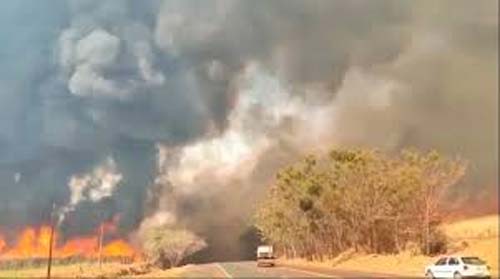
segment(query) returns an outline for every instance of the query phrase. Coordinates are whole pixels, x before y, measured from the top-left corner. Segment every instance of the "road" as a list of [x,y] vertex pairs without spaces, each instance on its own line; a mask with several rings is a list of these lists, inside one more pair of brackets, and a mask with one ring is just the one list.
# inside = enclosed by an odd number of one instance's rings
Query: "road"
[[192,265],[186,266],[183,270],[182,277],[215,278],[371,278],[389,278],[389,275],[375,274],[371,274],[353,271],[345,271],[323,268],[309,268],[287,266],[279,265],[275,267],[257,267],[256,262],[252,261],[246,261],[242,262],[231,262],[215,263],[196,265]]

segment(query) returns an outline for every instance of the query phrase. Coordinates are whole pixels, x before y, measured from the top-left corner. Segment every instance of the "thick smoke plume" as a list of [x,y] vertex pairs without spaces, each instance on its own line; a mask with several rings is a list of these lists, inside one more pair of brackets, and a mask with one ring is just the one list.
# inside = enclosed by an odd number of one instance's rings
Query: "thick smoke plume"
[[239,244],[253,206],[261,196],[276,170],[301,154],[339,145],[370,145],[390,151],[404,147],[435,148],[447,154],[456,154],[470,161],[471,170],[467,179],[449,199],[486,198],[497,190],[498,24],[496,1],[446,1],[288,0],[257,1],[121,0],[20,0],[1,3],[0,15],[0,192],[0,228],[7,228],[13,233],[23,226],[48,222],[53,201],[59,205],[65,216],[60,228],[68,235],[90,231],[102,220],[120,214],[120,232],[127,235],[158,224],[187,228],[206,238],[211,249],[208,256],[235,258],[243,256]]

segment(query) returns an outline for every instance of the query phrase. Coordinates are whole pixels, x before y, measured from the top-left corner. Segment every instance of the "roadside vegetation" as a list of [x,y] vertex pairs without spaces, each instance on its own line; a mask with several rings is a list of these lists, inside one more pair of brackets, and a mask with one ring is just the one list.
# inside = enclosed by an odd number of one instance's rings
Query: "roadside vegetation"
[[207,246],[204,240],[188,230],[170,228],[166,226],[150,227],[143,235],[144,241],[143,248],[148,261],[153,264],[163,269],[175,267],[179,265],[185,258],[201,250]]
[[[335,258],[322,261],[307,261],[303,259],[280,259],[280,263],[299,267],[309,267],[332,268],[343,270],[353,270],[362,271],[370,273],[379,273],[383,274],[388,273],[401,277],[414,278],[421,277],[425,266],[436,261],[441,255],[430,256],[422,255],[416,255],[408,251],[403,251],[397,254],[383,254],[355,252],[351,249],[340,254]],[[444,223],[439,227],[445,234],[447,238],[448,254],[470,255],[479,257],[487,262],[491,267],[492,277],[497,279],[499,268],[499,252],[497,248],[499,244],[499,214],[485,216],[465,219],[448,223]]]
[[435,151],[425,152],[406,150],[396,154],[387,154],[373,149],[334,149],[324,156],[308,156],[279,172],[265,199],[258,207],[255,218],[255,224],[264,239],[275,246],[285,257],[318,260],[333,258],[346,251],[373,253],[398,253],[404,250],[417,254],[429,255],[446,251],[447,243],[445,234],[439,229],[441,221],[440,203],[447,190],[458,182],[465,175],[466,165],[462,160],[447,158]]

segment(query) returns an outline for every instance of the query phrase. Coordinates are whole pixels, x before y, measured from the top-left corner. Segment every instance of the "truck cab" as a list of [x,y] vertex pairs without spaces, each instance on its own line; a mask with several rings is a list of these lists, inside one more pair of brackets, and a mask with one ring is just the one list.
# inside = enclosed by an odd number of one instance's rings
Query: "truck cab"
[[269,245],[262,245],[257,247],[257,266],[275,266],[275,258],[273,250],[273,246]]

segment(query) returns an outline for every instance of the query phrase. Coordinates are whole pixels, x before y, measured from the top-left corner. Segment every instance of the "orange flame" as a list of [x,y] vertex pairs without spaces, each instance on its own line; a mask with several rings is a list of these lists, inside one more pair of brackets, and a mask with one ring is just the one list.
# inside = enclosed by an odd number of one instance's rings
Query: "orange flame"
[[[9,246],[4,237],[0,233],[0,260],[18,260],[36,258],[47,258],[50,245],[50,236],[51,230],[50,226],[42,226],[38,228],[28,227],[23,230],[15,242],[14,246]],[[99,236],[95,235],[73,238],[57,246],[58,233],[54,231],[53,248],[53,257],[60,259],[72,257],[80,257],[90,259],[97,259],[99,256]],[[102,246],[102,258],[120,257],[121,258],[138,259],[140,255],[139,251],[135,249],[123,239],[116,239]],[[102,227],[105,233],[114,233],[117,227],[111,223],[102,223]]]
[[104,257],[127,257],[132,258],[135,256],[136,252],[129,244],[122,240],[115,240],[108,244],[102,249],[102,253]]
[[63,246],[56,250],[56,257],[63,258],[71,257],[76,255],[81,256],[87,258],[95,258],[98,252],[98,237],[79,237],[81,238],[71,239],[64,244]]
[[6,243],[3,237],[0,235],[0,254],[6,246]]

